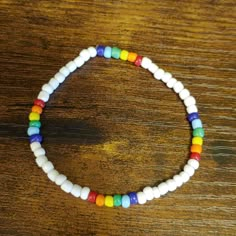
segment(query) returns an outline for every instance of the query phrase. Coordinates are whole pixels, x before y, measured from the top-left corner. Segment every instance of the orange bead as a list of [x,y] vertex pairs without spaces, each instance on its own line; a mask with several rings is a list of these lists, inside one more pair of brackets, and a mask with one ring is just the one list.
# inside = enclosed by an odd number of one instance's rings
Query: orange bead
[[99,206],[103,206],[105,202],[105,198],[104,195],[100,194],[98,194],[96,198],[96,205]]
[[202,146],[198,144],[193,144],[191,147],[191,152],[194,153],[199,153],[199,155],[202,151]]
[[130,52],[129,52],[127,60],[131,62],[135,62],[136,59],[138,55],[136,53]]
[[42,111],[42,107],[35,105],[32,107],[32,112],[34,112],[40,114],[41,114],[43,110]]

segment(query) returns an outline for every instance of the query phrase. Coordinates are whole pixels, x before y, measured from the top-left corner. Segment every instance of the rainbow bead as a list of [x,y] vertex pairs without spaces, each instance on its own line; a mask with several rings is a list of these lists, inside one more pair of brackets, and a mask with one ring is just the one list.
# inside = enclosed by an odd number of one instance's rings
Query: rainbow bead
[[113,47],[112,50],[112,55],[111,53],[112,58],[119,59],[120,57],[121,49],[117,48],[118,47]]
[[105,198],[105,206],[109,207],[113,207],[114,205],[113,197],[109,195],[108,194]]
[[113,198],[114,202],[114,206],[117,207],[122,205],[122,198],[120,194],[115,194]]
[[29,120],[31,121],[36,120],[40,120],[40,115],[39,114],[35,112],[31,112],[29,115]]
[[130,204],[135,205],[133,204],[138,204],[138,201],[136,192],[131,192],[128,194],[130,198]]
[[122,50],[120,54],[120,59],[126,61],[128,58],[129,52],[126,50]]
[[127,208],[130,207],[130,199],[128,195],[123,195],[122,198],[122,206],[123,208]]
[[100,194],[98,194],[96,198],[96,205],[99,206],[103,206],[105,203],[105,199],[104,195]]
[[40,128],[41,126],[41,122],[37,120],[33,120],[29,122],[29,127],[35,127]]

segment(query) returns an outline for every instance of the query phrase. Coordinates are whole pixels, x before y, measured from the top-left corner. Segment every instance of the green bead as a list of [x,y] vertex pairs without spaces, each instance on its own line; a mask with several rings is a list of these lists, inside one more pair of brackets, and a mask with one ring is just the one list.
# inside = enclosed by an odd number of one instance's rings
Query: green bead
[[113,196],[114,204],[115,207],[121,206],[122,204],[122,198],[120,194],[117,194]]
[[203,139],[204,135],[204,129],[202,128],[197,128],[193,130],[193,136],[196,137],[202,137]]
[[29,126],[31,127],[35,127],[40,128],[41,126],[41,122],[37,120],[33,120],[29,122]]
[[116,59],[119,59],[120,57],[121,51],[122,50],[116,47],[114,47],[112,48],[112,52],[111,56]]

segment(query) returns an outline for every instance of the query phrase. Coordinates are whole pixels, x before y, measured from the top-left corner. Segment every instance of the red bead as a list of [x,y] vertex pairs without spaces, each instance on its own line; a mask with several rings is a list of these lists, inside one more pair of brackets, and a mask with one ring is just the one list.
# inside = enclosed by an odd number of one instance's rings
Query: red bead
[[96,202],[96,198],[98,194],[96,192],[92,191],[90,191],[89,195],[87,200],[92,203],[95,203]]
[[200,161],[201,158],[199,153],[194,152],[190,154],[190,159],[194,159],[198,161]]
[[137,57],[134,63],[136,66],[141,66],[142,60],[143,57],[141,56],[137,56]]
[[40,107],[44,108],[45,106],[45,102],[39,99],[37,99],[34,101],[34,105],[40,106]]

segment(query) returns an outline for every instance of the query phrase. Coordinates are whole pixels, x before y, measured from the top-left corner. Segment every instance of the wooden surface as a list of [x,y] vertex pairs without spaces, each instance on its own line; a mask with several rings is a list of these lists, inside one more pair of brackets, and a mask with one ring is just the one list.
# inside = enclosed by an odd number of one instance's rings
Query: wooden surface
[[[236,235],[236,167],[235,163],[236,151],[236,56],[236,20],[235,1],[192,1],[145,1],[141,0],[127,1],[78,1],[72,0],[60,1],[0,0],[0,157],[0,235],[185,235]],[[144,206],[135,206],[128,209],[116,209],[100,208],[64,193],[54,184],[49,181],[46,176],[36,165],[28,144],[26,133],[28,115],[32,102],[43,84],[47,82],[61,66],[76,56],[82,48],[98,44],[116,46],[148,56],[162,68],[171,72],[176,78],[181,80],[197,99],[200,112],[206,131],[205,145],[200,168],[190,182],[175,192],[164,197],[150,202]],[[146,185],[154,185],[170,177],[181,169],[187,160],[190,141],[190,128],[185,118],[184,107],[176,95],[168,90],[161,82],[155,81],[148,72],[121,61],[96,58],[72,75],[52,97],[42,117],[43,127],[42,132],[45,137],[44,145],[49,159],[53,161],[57,169],[65,174],[74,182],[103,193],[122,193],[141,190]]]

